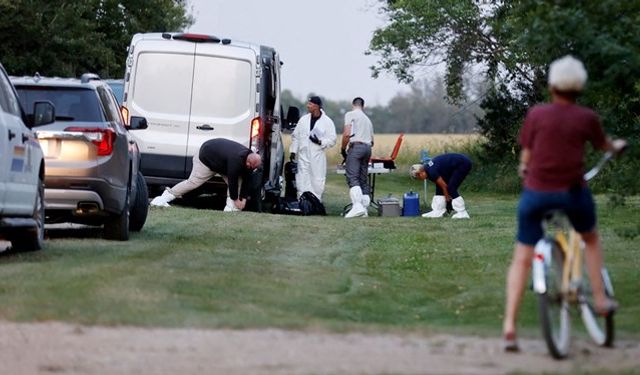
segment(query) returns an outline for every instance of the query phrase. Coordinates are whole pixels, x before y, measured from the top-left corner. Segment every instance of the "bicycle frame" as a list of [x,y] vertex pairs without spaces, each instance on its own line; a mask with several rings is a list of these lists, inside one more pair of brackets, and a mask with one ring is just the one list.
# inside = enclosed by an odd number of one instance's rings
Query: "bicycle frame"
[[[561,290],[562,294],[573,304],[577,303],[578,291],[582,283],[582,251],[583,245],[579,234],[571,228],[565,215],[556,213],[556,217],[549,220],[547,224],[553,224],[556,228],[554,232],[553,238],[558,245],[564,256]],[[533,281],[534,291],[539,294],[547,292],[547,288],[545,274],[545,267],[549,266],[551,259],[551,248],[553,244],[549,241],[540,241],[535,247],[533,265]]]
[[[564,254],[563,275],[561,290],[564,295],[568,295],[574,297],[569,300],[574,303],[577,296],[577,291],[581,284],[582,278],[582,242],[579,235],[570,225],[566,217],[563,212],[560,217],[553,220],[548,220],[547,224],[552,224],[551,221],[555,222],[556,229],[553,237],[560,247]],[[545,293],[547,290],[544,267],[549,265],[551,254],[551,243],[547,241],[540,241],[535,245],[532,276],[533,278],[533,288],[536,293]],[[607,151],[594,167],[583,176],[586,182],[595,177],[605,165],[615,154],[611,151]],[[603,270],[603,276],[606,290],[613,296],[613,288],[606,270]],[[567,237],[564,232],[568,232],[570,236]]]
[[577,303],[577,293],[582,281],[582,260],[581,241],[578,233],[573,230],[569,231],[569,239],[567,240],[564,233],[561,231],[557,232],[555,237],[556,241],[560,244],[560,248],[563,252],[565,257],[565,261],[563,265],[563,275],[561,287],[561,290],[564,295],[568,297],[569,302],[573,303]]
[[[589,299],[591,295],[587,282],[590,279],[583,276],[583,253],[585,247],[580,234],[573,229],[565,212],[559,210],[548,213],[543,221],[547,235],[535,244],[532,266],[533,289],[538,296],[540,317],[543,334],[551,355],[557,359],[565,358],[568,354],[570,343],[570,305],[576,306],[580,312],[582,319],[589,334],[599,346],[612,346],[614,337],[614,325],[612,316],[598,317]],[[594,168],[585,174],[585,181],[593,178],[614,154],[608,151]],[[601,271],[605,292],[609,297],[613,297],[613,289],[607,270],[603,267]]]

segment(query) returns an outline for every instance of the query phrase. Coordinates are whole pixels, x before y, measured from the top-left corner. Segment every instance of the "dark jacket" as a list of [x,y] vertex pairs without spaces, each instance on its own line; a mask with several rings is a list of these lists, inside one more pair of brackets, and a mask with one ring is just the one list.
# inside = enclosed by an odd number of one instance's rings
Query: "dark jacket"
[[[213,171],[228,178],[229,197],[233,200],[240,198],[247,198],[251,175],[252,171],[246,168],[246,160],[251,151],[250,149],[236,142],[226,139],[211,139],[202,144],[199,153],[199,160],[212,171]],[[242,190],[238,192],[239,178],[243,179]]]

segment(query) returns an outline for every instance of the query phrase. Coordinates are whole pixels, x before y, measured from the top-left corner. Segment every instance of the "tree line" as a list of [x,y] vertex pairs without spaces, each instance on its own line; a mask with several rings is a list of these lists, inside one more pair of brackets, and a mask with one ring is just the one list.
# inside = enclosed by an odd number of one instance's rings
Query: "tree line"
[[187,9],[188,0],[87,0],[79,1],[57,0],[0,0],[0,60],[11,75],[32,75],[37,72],[44,76],[76,77],[86,72],[98,73],[102,77],[122,77],[125,71],[126,49],[134,33],[182,30],[194,22]]
[[[477,120],[484,115],[479,105],[480,96],[471,98],[461,103],[451,103],[447,98],[443,78],[435,75],[435,78],[418,80],[412,83],[408,92],[396,94],[386,105],[369,105],[365,102],[365,111],[373,122],[375,133],[469,133],[477,131]],[[335,122],[337,129],[341,130],[343,124],[344,114],[352,108],[350,100],[332,100],[332,98],[323,98],[324,111]],[[288,90],[284,90],[282,97],[283,107],[296,106],[303,112],[306,104],[304,100],[296,97]],[[308,96],[316,95],[310,92]]]
[[637,73],[640,69],[640,1],[596,0],[578,1],[560,0],[460,1],[456,0],[379,0],[382,5],[382,12],[388,19],[387,24],[375,31],[367,52],[379,58],[373,69],[374,76],[387,71],[403,82],[411,82],[422,67],[441,63],[446,65],[445,79],[447,96],[453,103],[465,101],[465,75],[472,69],[482,68],[488,89],[487,94],[479,105],[486,114],[478,123],[479,130],[488,140],[486,146],[489,154],[502,158],[506,155],[514,155],[515,138],[528,108],[547,99],[546,76],[549,63],[564,55],[571,54],[583,61],[589,73],[588,87],[579,102],[594,109],[601,115],[604,127],[610,134],[627,138],[637,145],[640,135],[640,80]]

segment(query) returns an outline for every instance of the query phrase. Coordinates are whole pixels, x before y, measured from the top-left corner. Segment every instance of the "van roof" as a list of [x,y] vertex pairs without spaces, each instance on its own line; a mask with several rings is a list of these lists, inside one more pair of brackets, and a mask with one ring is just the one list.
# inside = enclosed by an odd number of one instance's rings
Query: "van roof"
[[190,33],[170,32],[166,32],[164,33],[137,33],[132,38],[131,44],[134,45],[142,40],[150,40],[157,41],[162,40],[169,41],[173,41],[177,43],[185,42],[190,43],[212,43],[242,48],[248,48],[253,50],[258,56],[260,53],[261,47],[271,49],[271,47],[263,46],[258,44],[234,40],[229,38],[220,38],[214,35]]

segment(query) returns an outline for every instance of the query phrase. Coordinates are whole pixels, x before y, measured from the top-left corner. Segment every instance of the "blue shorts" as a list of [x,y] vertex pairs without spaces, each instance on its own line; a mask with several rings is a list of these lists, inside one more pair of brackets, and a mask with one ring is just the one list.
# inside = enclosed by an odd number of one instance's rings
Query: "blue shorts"
[[574,228],[577,232],[582,233],[590,232],[595,228],[596,224],[595,205],[590,191],[588,187],[583,187],[561,192],[540,192],[524,189],[521,195],[518,210],[518,226],[517,241],[527,245],[535,245],[537,241],[543,237],[544,233],[542,223],[545,214],[551,210],[561,210],[565,212]]

